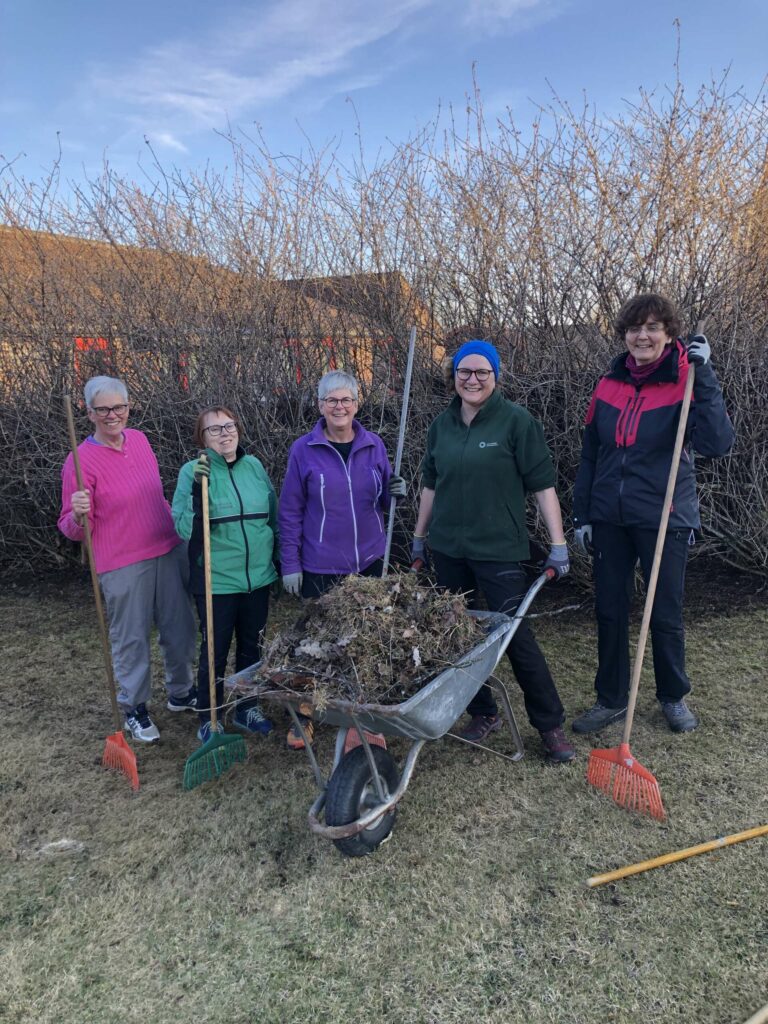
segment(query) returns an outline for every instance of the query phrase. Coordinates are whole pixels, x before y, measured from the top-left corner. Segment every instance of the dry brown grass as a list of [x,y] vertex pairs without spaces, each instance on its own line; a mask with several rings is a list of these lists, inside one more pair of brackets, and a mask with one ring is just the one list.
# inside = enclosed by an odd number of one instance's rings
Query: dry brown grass
[[[465,1024],[478,1021],[535,1024],[739,1024],[765,1001],[768,988],[768,842],[758,840],[590,892],[584,881],[596,872],[767,821],[765,666],[768,614],[764,601],[741,611],[701,599],[689,617],[689,663],[703,725],[695,735],[672,736],[646,688],[640,700],[632,748],[658,778],[670,819],[665,824],[630,816],[587,787],[583,777],[589,743],[578,739],[579,761],[569,769],[547,768],[529,726],[521,724],[529,752],[515,765],[443,740],[425,746],[390,842],[369,858],[351,862],[308,832],[305,815],[314,791],[305,759],[282,748],[283,720],[274,738],[249,742],[249,761],[216,782],[186,793],[180,788],[184,761],[195,745],[193,716],[168,714],[156,700],[161,745],[138,751],[141,789],[135,797],[124,779],[103,772],[97,763],[110,724],[87,583],[66,580],[36,589],[7,588],[0,597],[4,634],[0,923],[2,931],[0,1018],[9,1024],[139,1024],[373,1021],[401,1024]],[[591,695],[595,637],[588,613],[538,618],[536,630],[550,658],[570,717]],[[66,837],[85,843],[85,856],[47,861],[35,854],[45,843]],[[570,602],[554,586],[537,610]],[[328,759],[333,735],[321,730],[320,751]],[[619,733],[610,731],[600,743],[613,746]]]

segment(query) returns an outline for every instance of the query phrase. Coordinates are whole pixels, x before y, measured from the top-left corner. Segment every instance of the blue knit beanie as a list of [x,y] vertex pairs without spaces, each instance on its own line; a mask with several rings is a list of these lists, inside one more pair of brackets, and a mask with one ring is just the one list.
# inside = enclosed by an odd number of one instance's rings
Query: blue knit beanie
[[453,359],[453,368],[454,376],[459,363],[467,356],[475,354],[485,357],[490,364],[493,370],[495,378],[498,380],[500,369],[500,361],[498,353],[494,346],[489,342],[478,339],[466,341],[459,349]]

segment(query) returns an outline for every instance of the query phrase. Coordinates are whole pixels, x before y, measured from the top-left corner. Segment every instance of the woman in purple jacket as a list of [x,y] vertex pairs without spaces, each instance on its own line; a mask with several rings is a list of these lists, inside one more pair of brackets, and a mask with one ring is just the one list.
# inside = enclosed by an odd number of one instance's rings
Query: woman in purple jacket
[[[386,537],[385,513],[391,498],[405,496],[405,481],[393,474],[381,437],[365,429],[355,417],[358,407],[358,386],[354,377],[342,371],[333,371],[322,376],[318,386],[320,418],[313,429],[293,443],[279,502],[280,555],[283,586],[288,593],[310,599],[321,595],[347,575],[381,576]],[[304,742],[290,733],[289,746],[300,749]]]

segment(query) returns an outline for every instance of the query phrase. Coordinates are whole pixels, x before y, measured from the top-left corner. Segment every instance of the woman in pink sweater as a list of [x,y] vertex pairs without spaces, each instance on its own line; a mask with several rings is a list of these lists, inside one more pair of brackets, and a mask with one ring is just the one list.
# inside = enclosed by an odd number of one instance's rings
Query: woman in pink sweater
[[95,430],[78,448],[85,488],[78,491],[72,456],[68,456],[62,471],[62,510],[57,524],[63,534],[74,541],[84,540],[83,519],[89,517],[95,561],[109,621],[109,633],[120,704],[125,713],[125,729],[138,741],[154,743],[160,735],[145,707],[151,695],[150,635],[153,623],[157,625],[165,664],[165,679],[169,711],[193,710],[197,701],[191,678],[195,641],[195,622],[187,589],[188,567],[186,547],[177,535],[164,493],[156,458],[143,432],[126,428],[129,411],[128,392],[122,380],[101,376],[90,379],[83,389],[88,416]]

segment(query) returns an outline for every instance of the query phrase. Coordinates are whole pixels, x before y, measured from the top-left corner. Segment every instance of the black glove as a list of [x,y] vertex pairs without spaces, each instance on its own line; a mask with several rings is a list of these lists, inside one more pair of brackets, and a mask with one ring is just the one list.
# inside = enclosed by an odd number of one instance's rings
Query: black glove
[[702,333],[688,337],[687,342],[688,361],[696,366],[704,366],[709,362],[711,355],[711,348],[707,339]]

